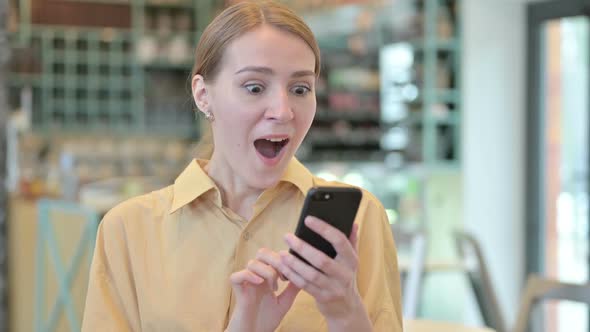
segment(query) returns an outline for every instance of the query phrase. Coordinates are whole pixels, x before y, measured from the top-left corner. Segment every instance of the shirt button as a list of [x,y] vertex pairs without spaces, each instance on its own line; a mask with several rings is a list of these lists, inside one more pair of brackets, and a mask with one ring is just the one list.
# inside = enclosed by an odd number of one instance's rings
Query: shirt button
[[243,235],[243,239],[246,241],[248,241],[251,237],[251,233],[247,231],[245,231]]

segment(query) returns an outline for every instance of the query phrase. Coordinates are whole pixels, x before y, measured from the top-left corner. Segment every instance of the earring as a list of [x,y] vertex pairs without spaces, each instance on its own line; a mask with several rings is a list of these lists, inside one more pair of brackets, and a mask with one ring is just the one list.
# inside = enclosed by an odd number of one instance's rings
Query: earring
[[205,114],[205,118],[211,122],[214,121],[214,116],[211,111],[205,111],[204,114]]

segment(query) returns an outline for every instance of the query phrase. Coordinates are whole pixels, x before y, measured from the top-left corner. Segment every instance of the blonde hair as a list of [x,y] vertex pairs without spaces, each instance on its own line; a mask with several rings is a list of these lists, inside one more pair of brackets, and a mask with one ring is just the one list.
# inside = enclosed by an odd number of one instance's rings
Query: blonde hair
[[[276,1],[242,1],[227,8],[217,16],[213,20],[204,31],[196,48],[195,62],[191,74],[191,80],[197,74],[202,76],[207,81],[214,81],[219,71],[225,50],[231,42],[250,30],[265,24],[293,34],[302,39],[311,49],[315,56],[315,66],[314,71],[317,78],[320,72],[320,50],[314,35],[305,22],[294,12],[286,6]],[[197,147],[197,158],[210,159],[213,150],[213,140],[210,125],[206,124],[202,129],[203,134]]]

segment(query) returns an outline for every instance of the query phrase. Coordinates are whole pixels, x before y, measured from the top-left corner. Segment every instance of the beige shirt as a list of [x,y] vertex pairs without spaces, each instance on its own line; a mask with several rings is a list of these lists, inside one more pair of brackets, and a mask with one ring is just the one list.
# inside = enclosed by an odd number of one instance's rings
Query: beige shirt
[[[192,161],[171,186],[124,202],[112,209],[103,219],[99,228],[92,265],[84,315],[82,331],[223,331],[231,318],[234,302],[229,277],[231,273],[243,269],[259,248],[264,247],[277,251],[288,249],[282,238],[285,233],[294,232],[306,192],[313,186],[344,185],[316,178],[294,158],[278,185],[263,192],[253,207],[254,215],[248,222],[223,206],[219,190],[202,168],[206,161]],[[358,288],[376,331],[402,331],[400,280],[395,246],[384,209],[378,200],[368,192],[363,191],[363,197],[355,222],[359,223],[359,261],[357,277]],[[327,331],[326,322],[318,310],[314,298],[302,290],[276,331]],[[279,291],[287,284],[280,282]]]

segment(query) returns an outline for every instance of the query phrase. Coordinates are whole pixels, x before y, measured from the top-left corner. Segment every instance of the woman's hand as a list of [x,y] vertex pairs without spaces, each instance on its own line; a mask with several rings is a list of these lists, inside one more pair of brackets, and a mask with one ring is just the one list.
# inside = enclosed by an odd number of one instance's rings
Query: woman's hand
[[280,295],[276,295],[278,272],[273,266],[278,266],[281,260],[279,254],[264,248],[258,251],[256,258],[250,261],[245,269],[234,273],[229,277],[236,299],[236,305],[230,322],[226,331],[260,332],[274,331],[278,326],[292,305],[300,289],[290,282]]
[[325,317],[331,331],[360,331],[371,330],[371,324],[357,289],[356,284],[356,273],[358,264],[357,245],[358,224],[354,225],[349,239],[339,230],[317,218],[309,216],[304,220],[307,226],[332,244],[338,255],[333,259],[313,247],[292,234],[287,234],[284,239],[290,248],[314,266],[312,267],[288,252],[284,251],[280,253],[282,264],[278,266],[279,271],[298,287],[303,289],[315,298],[319,310]]

